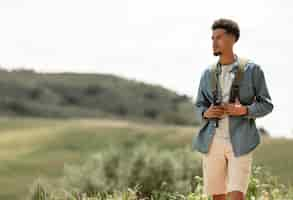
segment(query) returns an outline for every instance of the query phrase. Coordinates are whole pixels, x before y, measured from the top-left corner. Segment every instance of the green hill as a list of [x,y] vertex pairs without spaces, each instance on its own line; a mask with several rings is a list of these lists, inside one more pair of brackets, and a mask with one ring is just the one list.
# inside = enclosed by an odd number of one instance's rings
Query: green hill
[[124,79],[117,76],[104,74],[52,73],[39,73],[29,70],[20,70],[9,71],[2,69],[0,72],[0,115],[39,117],[114,117],[153,120],[161,122],[180,124],[196,124],[193,105],[190,97],[183,95],[179,95],[175,92],[157,85],[148,84],[134,80]]

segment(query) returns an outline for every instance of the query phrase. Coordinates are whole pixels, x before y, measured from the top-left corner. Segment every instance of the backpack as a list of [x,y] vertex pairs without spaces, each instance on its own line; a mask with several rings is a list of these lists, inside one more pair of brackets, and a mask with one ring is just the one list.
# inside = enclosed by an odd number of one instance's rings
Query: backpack
[[[239,65],[237,69],[236,75],[232,83],[231,89],[230,91],[230,95],[229,102],[234,104],[236,97],[239,99],[239,85],[244,73],[244,68],[247,63],[248,63],[248,59],[246,58],[239,58]],[[211,82],[214,105],[218,105],[221,103],[221,99],[218,98],[218,91],[219,93],[218,86],[218,75],[219,77],[218,63],[214,63],[212,66],[212,71]]]

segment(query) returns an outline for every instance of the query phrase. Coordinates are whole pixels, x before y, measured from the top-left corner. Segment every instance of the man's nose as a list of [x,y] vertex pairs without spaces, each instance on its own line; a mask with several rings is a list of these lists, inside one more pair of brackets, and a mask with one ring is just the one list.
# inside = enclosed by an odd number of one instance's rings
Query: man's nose
[[217,44],[214,40],[212,43],[213,48],[217,47]]

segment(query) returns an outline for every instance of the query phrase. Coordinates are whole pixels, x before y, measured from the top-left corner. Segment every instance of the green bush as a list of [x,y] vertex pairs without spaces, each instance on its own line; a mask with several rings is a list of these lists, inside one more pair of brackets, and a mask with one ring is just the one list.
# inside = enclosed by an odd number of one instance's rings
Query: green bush
[[201,166],[196,153],[190,152],[188,148],[184,149],[178,149],[173,152],[166,150],[158,152],[158,149],[151,148],[147,145],[141,144],[141,145],[130,150],[111,149],[106,152],[101,152],[94,155],[86,162],[82,166],[70,165],[65,165],[64,170],[64,178],[63,176],[61,187],[73,194],[84,193],[90,196],[94,196],[98,193],[112,193],[116,190],[120,190],[131,188],[140,187],[140,196],[146,196],[150,197],[154,192],[158,192],[165,191],[165,192],[178,191],[185,193],[190,192],[192,188],[192,177],[201,173]]
[[252,175],[250,178],[250,180],[248,188],[247,196],[251,197],[249,198],[259,199],[265,196],[267,199],[271,199],[275,200],[276,199],[281,200],[281,199],[285,200],[293,199],[293,187],[289,188],[285,186],[286,185],[280,183],[278,177],[272,175],[270,171],[265,167],[261,165],[257,165],[259,166],[251,166],[253,167],[252,171]]
[[[130,199],[143,199],[164,200],[171,199],[204,200],[211,200],[211,198],[203,194],[203,184],[201,162],[197,153],[192,152],[187,148],[176,149],[173,151],[161,150],[142,144],[131,149],[113,149],[93,155],[88,161],[81,165],[66,165],[64,169],[64,176],[60,182],[54,186],[38,180],[33,184],[29,199],[33,200],[46,198],[50,200],[57,199],[78,199],[82,196],[94,199]],[[279,183],[278,179],[270,174],[269,170],[262,166],[253,166],[247,193],[247,199],[252,200],[265,200],[266,198],[272,200],[286,200],[293,199],[293,189]]]

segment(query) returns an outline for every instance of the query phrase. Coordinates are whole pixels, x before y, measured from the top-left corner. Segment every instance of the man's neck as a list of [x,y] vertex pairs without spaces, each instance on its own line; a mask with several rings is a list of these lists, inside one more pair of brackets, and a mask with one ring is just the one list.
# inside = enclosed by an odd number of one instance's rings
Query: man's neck
[[235,62],[235,56],[233,52],[231,52],[231,53],[223,55],[221,55],[219,61],[221,65],[227,65],[231,64]]

